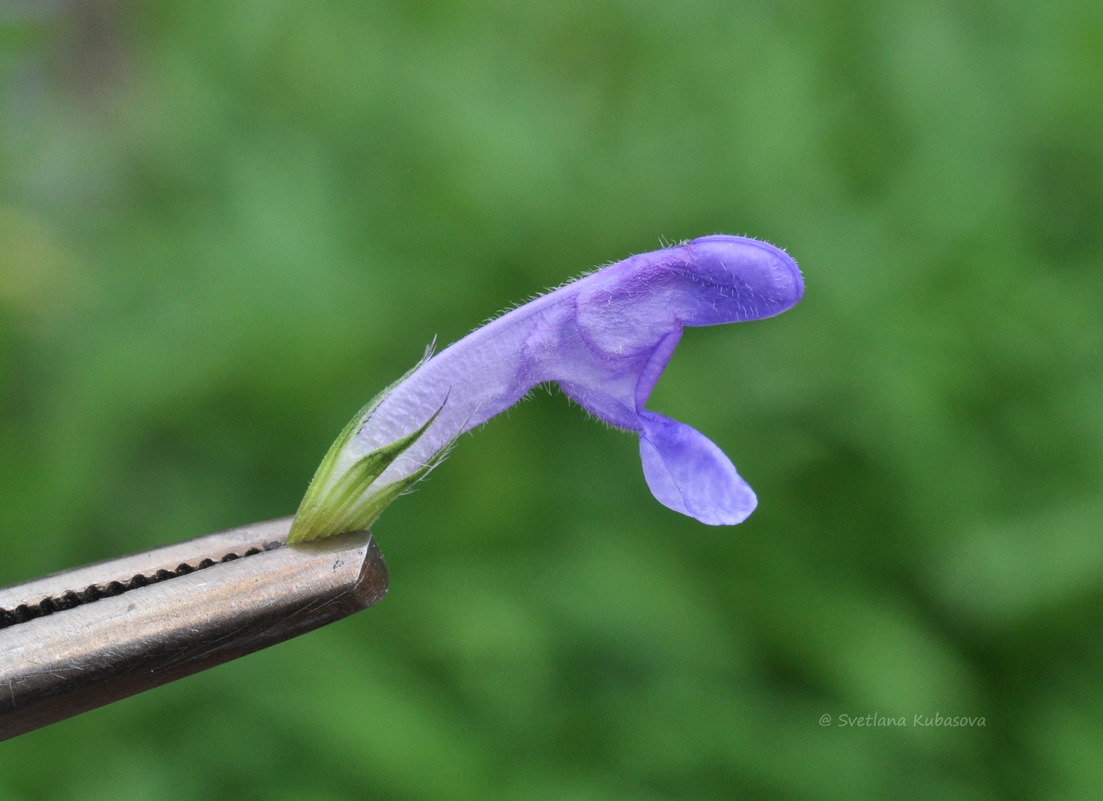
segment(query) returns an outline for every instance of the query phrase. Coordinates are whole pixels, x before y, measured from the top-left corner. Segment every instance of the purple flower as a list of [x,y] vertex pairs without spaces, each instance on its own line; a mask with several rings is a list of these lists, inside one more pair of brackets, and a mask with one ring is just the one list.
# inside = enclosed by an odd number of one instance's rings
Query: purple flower
[[616,427],[638,432],[645,479],[655,498],[668,507],[710,525],[739,524],[755,509],[756,496],[720,449],[695,429],[643,408],[686,327],[761,319],[783,312],[800,300],[804,287],[796,263],[779,248],[752,239],[717,234],[626,259],[575,280],[499,317],[419,365],[375,399],[349,425],[327,455],[302,503],[289,541],[304,541],[370,525],[388,502],[424,475],[444,454],[457,437],[518,402],[537,383],[556,382],[568,396],[593,415]]

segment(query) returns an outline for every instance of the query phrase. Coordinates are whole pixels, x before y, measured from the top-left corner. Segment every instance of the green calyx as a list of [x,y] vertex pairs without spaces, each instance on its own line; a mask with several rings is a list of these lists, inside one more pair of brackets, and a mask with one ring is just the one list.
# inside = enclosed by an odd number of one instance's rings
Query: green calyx
[[287,542],[291,544],[302,543],[346,532],[367,530],[390,503],[428,473],[447,453],[449,446],[443,447],[414,472],[395,482],[376,488],[372,485],[391,463],[413,445],[435,421],[443,405],[418,429],[390,444],[364,455],[340,475],[335,475],[341,453],[386,394],[386,389],[350,421],[330,448],[316,472],[295,516]]

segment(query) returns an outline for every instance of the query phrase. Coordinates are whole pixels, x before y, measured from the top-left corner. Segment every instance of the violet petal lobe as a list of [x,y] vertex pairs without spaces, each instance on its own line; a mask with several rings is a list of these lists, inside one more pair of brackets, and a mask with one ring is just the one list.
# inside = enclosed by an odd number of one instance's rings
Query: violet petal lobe
[[735,525],[745,520],[757,505],[756,496],[749,486],[737,473],[729,459],[715,444],[691,427],[650,411],[642,410],[640,416],[642,427],[640,435],[640,452],[646,481],[654,497],[669,508],[710,525]]
[[[680,340],[683,328],[760,319],[776,315],[798,303],[804,291],[796,263],[781,249],[746,237],[715,235],[632,257],[597,270],[501,315],[421,364],[373,403],[331,452],[308,492],[315,507],[324,506],[328,487],[374,453],[402,440],[403,445],[380,475],[373,475],[363,494],[390,497],[420,477],[459,436],[516,403],[536,384],[554,382],[587,411],[613,426],[638,432],[646,481],[657,499],[672,509],[712,525],[739,523],[754,509],[755,496],[720,449],[696,430],[643,408]],[[320,515],[331,523],[296,536],[301,540],[337,533],[335,515]]]

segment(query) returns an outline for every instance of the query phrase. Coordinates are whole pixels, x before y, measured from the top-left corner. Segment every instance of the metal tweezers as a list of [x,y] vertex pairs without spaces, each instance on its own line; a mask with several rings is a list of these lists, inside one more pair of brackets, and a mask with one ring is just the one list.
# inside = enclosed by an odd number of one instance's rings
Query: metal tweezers
[[0,589],[0,741],[231,660],[330,623],[376,603],[388,589],[388,572],[382,556],[369,532],[350,533],[303,545],[286,546],[291,517],[223,531],[157,549],[62,572]]

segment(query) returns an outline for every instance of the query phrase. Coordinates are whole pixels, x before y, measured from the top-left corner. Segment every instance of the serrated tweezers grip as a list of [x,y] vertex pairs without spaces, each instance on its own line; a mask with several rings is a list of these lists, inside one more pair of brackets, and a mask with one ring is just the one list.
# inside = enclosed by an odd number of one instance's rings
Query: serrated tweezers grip
[[[369,533],[342,535],[307,545],[285,546],[290,517],[232,530],[0,589],[0,606],[15,623],[0,629],[0,741],[214,666],[293,637],[373,605],[386,592],[389,577],[381,554]],[[60,607],[50,599],[96,594],[89,589],[114,584],[117,594]],[[154,577],[152,584],[134,577]]]

